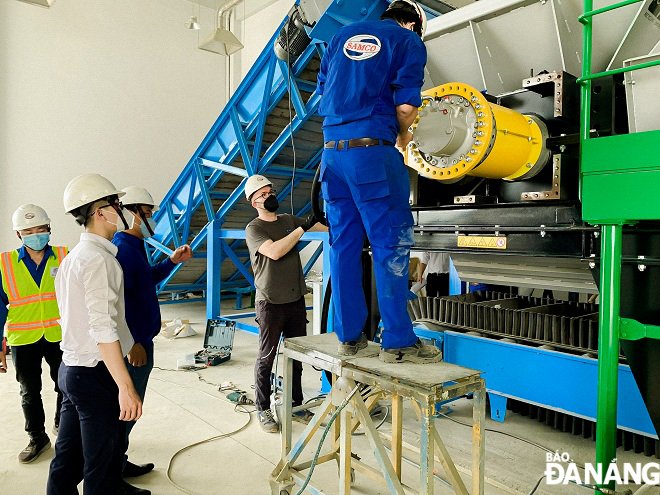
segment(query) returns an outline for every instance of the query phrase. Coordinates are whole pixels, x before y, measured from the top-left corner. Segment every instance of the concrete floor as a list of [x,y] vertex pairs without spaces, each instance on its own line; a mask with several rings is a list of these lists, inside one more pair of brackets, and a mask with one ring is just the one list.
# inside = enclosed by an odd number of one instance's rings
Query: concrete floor
[[[160,369],[153,369],[142,416],[131,435],[130,459],[136,463],[155,462],[155,471],[132,482],[137,485],[148,488],[155,494],[269,494],[268,476],[279,459],[280,447],[279,435],[262,432],[254,415],[240,414],[211,383],[218,384],[229,381],[252,394],[253,366],[256,353],[256,338],[253,334],[237,332],[230,362],[197,372],[173,371],[179,359],[202,348],[205,324],[204,307],[199,303],[162,306],[163,319],[181,318],[190,320],[198,336],[172,340],[157,336],[155,362]],[[10,374],[0,375],[0,400],[2,404],[2,440],[0,444],[0,492],[18,495],[44,494],[52,448],[30,465],[20,465],[15,458],[28,441],[24,431],[18,388],[10,362]],[[545,452],[539,448],[507,436],[488,431],[486,435],[486,495],[528,494],[545,471]],[[487,427],[520,436],[551,449],[569,453],[578,462],[594,462],[594,443],[568,434],[564,434],[521,416],[510,414],[504,424],[487,421]],[[440,417],[436,424],[465,481],[469,484],[470,448],[471,429]],[[328,463],[317,468],[312,483],[328,494],[337,493],[337,473],[335,465]],[[386,487],[358,474],[353,494],[387,494]],[[550,487],[542,483],[535,493],[539,495],[568,495],[594,493],[584,488],[573,486]],[[307,398],[317,396],[320,386],[320,373],[307,367],[304,373],[304,390]],[[468,423],[471,416],[471,401],[462,400],[452,403],[450,417]],[[363,435],[353,439],[354,450],[366,462],[374,465],[372,451]],[[53,420],[54,396],[48,376],[44,373],[44,397],[48,424]],[[404,421],[405,441],[418,445],[417,423],[412,414]],[[232,432],[250,421],[247,427],[234,435],[200,444],[181,452],[172,463],[172,456],[189,445]],[[414,486],[419,471],[417,467],[404,463],[404,480]],[[642,456],[621,452],[618,460],[645,463],[653,460]],[[438,480],[435,494],[449,494],[454,492]],[[184,490],[177,489],[167,478],[167,468],[171,461],[170,477]],[[294,437],[303,425],[294,423]],[[389,431],[390,422],[386,422],[380,429]],[[231,305],[227,305],[224,314],[232,312]]]

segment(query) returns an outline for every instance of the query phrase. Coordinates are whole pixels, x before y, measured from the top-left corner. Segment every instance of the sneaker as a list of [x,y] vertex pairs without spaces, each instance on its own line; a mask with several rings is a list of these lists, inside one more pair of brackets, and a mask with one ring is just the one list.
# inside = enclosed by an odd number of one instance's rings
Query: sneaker
[[430,345],[425,345],[418,339],[414,345],[408,347],[388,349],[381,349],[379,356],[380,360],[386,363],[399,363],[408,362],[422,364],[438,362],[442,360],[442,353],[437,347]]
[[359,351],[366,348],[368,345],[368,340],[365,334],[362,333],[358,341],[340,342],[338,348],[338,354],[341,356],[353,356]]
[[51,443],[48,437],[44,436],[43,438],[35,440],[31,439],[28,445],[19,453],[18,458],[19,462],[25,464],[30,463],[37,459],[40,454],[45,451],[51,447]]
[[292,419],[299,422],[306,424],[310,422],[314,415],[311,411],[307,410],[300,410],[293,413],[292,414]]
[[262,429],[266,432],[275,433],[279,431],[279,425],[275,419],[271,410],[269,409],[263,411],[258,411],[257,416]]

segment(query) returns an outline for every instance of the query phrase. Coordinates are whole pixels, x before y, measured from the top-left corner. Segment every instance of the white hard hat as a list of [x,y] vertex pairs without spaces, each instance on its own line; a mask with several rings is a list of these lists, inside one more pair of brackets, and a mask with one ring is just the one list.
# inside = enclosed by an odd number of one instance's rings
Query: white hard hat
[[18,231],[45,225],[49,225],[51,221],[44,209],[34,204],[23,204],[16,209],[12,216],[12,220],[13,230]]
[[253,175],[248,178],[245,187],[245,195],[248,200],[250,200],[250,197],[258,190],[264,187],[268,186],[272,186],[272,182],[262,175]]
[[151,194],[144,188],[137,186],[129,186],[121,190],[126,194],[122,198],[122,204],[126,206],[142,204],[152,206],[154,212],[160,208],[155,203]]
[[412,0],[394,0],[389,5],[385,12],[384,16],[387,16],[387,13],[394,13],[398,11],[408,12],[414,16],[419,18],[419,20],[415,22],[415,27],[414,31],[422,38],[424,37],[426,31],[427,21],[427,17],[425,12],[421,6]]
[[63,197],[65,212],[69,213],[83,206],[88,205],[96,201],[107,197],[114,196],[122,197],[125,193],[119,190],[106,178],[98,174],[83,174],[72,179],[66,186]]

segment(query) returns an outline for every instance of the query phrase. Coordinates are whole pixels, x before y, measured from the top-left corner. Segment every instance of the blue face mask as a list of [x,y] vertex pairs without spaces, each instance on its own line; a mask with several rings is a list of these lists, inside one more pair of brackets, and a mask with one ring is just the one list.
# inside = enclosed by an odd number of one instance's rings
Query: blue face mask
[[147,223],[151,229],[152,232],[155,232],[156,226],[156,222],[150,217],[146,219],[146,221],[142,218],[141,217],[142,222],[140,225],[140,230],[142,234],[145,239],[149,238],[153,236],[147,227]]
[[36,251],[40,251],[44,249],[48,243],[50,239],[50,233],[38,233],[22,236],[22,240],[24,245],[31,249]]

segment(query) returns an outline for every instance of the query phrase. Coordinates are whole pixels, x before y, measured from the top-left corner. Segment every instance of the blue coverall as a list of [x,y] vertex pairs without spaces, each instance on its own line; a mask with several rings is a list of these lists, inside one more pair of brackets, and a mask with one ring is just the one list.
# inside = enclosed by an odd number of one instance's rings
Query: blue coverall
[[371,245],[379,305],[384,327],[381,346],[387,349],[411,346],[417,341],[407,310],[409,252],[413,242],[412,217],[409,206],[409,177],[402,155],[394,146],[399,129],[395,107],[404,104],[420,106],[426,59],[426,50],[419,36],[390,19],[360,22],[341,28],[329,43],[320,68],[317,91],[323,95],[319,111],[324,118],[323,129],[325,142],[365,138],[379,139],[378,146],[324,149],[321,166],[322,189],[330,231],[330,262],[335,316],[334,328],[340,342],[358,341],[367,317],[367,308],[362,285],[361,253],[366,233]]

